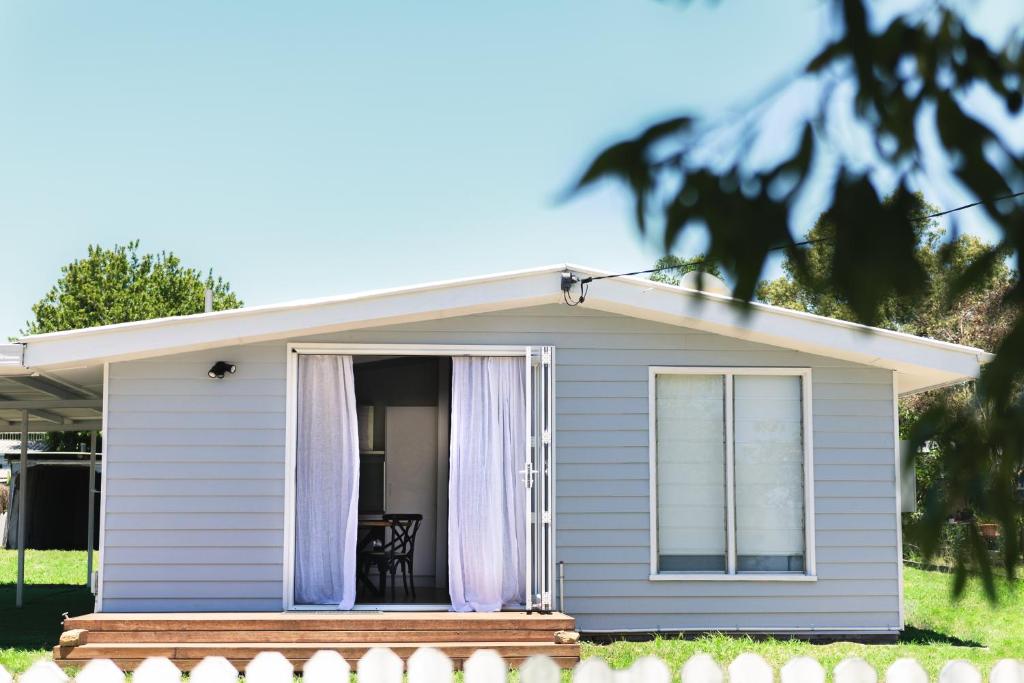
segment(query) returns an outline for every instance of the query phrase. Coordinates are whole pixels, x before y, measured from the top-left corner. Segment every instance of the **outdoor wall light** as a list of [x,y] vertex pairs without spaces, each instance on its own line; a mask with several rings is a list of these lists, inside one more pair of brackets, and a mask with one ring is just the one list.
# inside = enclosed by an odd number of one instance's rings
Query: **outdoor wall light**
[[226,374],[234,374],[236,371],[236,365],[223,361],[217,361],[208,372],[208,377],[215,379],[223,379]]

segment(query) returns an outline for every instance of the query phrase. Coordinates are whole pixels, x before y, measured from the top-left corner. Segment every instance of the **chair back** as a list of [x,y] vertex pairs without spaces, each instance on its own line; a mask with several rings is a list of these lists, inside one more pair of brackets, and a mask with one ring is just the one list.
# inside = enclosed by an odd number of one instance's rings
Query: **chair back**
[[389,544],[389,549],[394,556],[411,556],[414,551],[416,536],[423,519],[423,514],[397,513],[393,514],[386,514],[381,517],[385,520],[391,522],[391,540]]

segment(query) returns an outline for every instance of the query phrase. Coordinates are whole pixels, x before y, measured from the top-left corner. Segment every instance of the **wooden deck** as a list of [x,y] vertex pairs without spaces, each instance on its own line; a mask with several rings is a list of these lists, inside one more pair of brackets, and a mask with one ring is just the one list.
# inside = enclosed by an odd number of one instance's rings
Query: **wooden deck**
[[415,612],[353,612],[339,613],[311,612],[255,613],[100,613],[68,618],[64,624],[65,635],[73,638],[75,630],[82,630],[74,644],[54,646],[53,657],[60,666],[81,666],[90,659],[110,658],[123,669],[131,670],[147,657],[162,656],[171,659],[180,668],[187,671],[208,655],[226,656],[240,671],[259,651],[281,651],[298,669],[316,650],[337,650],[353,666],[370,647],[387,646],[405,659],[419,647],[430,646],[444,651],[458,667],[477,649],[496,649],[512,666],[535,654],[547,654],[563,667],[572,667],[579,659],[579,644],[557,644],[555,632],[575,630],[575,619],[563,614]]

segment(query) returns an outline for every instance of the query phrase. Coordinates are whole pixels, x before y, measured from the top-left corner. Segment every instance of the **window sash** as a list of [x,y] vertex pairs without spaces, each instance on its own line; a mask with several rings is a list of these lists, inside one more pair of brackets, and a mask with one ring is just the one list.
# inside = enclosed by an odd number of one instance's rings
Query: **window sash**
[[[811,403],[811,370],[807,368],[772,368],[662,367],[650,367],[649,388],[650,468],[651,472],[651,565],[652,577],[659,576],[673,578],[740,578],[755,579],[759,577],[808,577],[813,580],[815,574],[813,512],[813,493]],[[661,522],[658,515],[657,489],[658,461],[656,388],[658,377],[675,374],[702,375],[720,377],[724,384],[726,495],[726,571],[695,571],[662,569],[659,544]],[[799,376],[800,429],[802,453],[803,525],[803,542],[802,570],[743,570],[738,566],[737,537],[736,464],[735,456],[736,430],[734,393],[736,376]],[[786,562],[794,565],[797,561],[791,557]]]

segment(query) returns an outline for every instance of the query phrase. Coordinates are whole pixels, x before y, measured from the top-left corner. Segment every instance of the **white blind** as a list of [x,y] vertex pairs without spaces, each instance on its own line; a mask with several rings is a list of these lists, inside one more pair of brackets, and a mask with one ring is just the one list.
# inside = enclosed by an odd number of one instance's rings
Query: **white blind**
[[726,551],[725,436],[724,379],[722,375],[661,374],[656,377],[656,457],[659,571],[724,571]]
[[737,571],[802,571],[804,567],[804,467],[801,383],[800,376],[736,375],[734,379],[734,440]]

